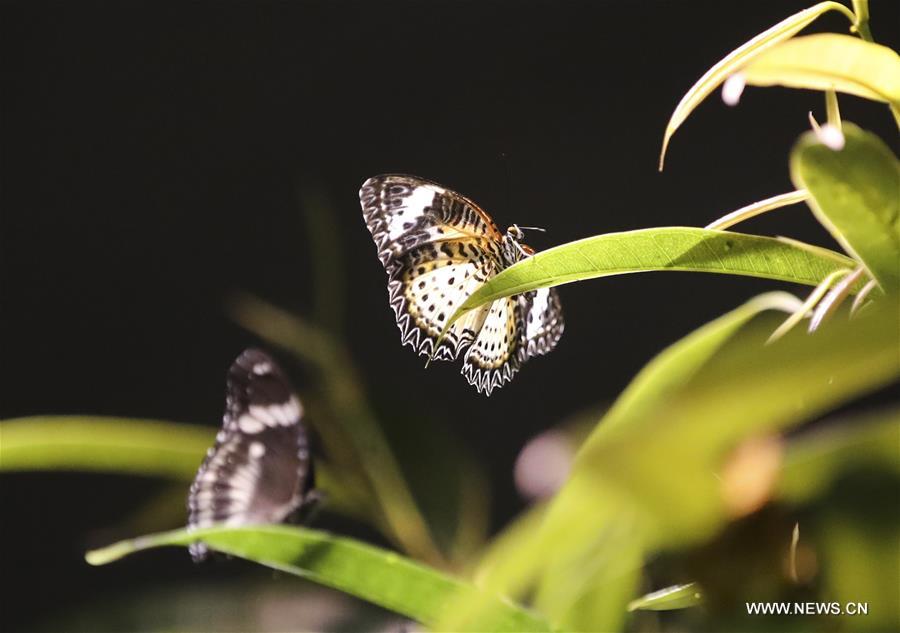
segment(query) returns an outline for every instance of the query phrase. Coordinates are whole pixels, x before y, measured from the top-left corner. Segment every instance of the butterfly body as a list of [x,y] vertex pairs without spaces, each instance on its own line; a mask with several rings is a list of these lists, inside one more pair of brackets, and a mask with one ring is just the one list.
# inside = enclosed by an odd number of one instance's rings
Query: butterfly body
[[412,346],[419,354],[438,360],[455,360],[464,354],[463,374],[476,389],[487,394],[509,381],[528,357],[549,352],[558,342],[564,327],[558,296],[552,288],[512,296],[472,311],[444,331],[451,314],[482,284],[506,268],[531,255],[535,251],[521,242],[525,235],[515,224],[502,234],[488,214],[466,197],[427,180],[407,175],[385,175],[367,179],[359,192],[365,221],[372,235],[388,277],[389,302],[394,311],[403,344]]
[[[191,487],[188,500],[189,517],[188,526],[193,529],[219,524],[232,525],[279,523],[285,521],[315,498],[314,475],[308,435],[302,422],[303,408],[282,371],[269,356],[259,350],[249,349],[240,355],[228,371],[226,405],[222,428],[217,435],[215,444],[208,452]],[[205,558],[208,548],[199,541],[191,546],[190,551],[196,561]]]

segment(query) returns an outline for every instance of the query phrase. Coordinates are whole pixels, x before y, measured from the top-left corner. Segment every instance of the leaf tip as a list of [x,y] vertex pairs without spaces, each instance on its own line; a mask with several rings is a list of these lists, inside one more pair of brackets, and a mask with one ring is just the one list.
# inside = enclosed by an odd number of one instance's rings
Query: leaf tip
[[86,551],[85,555],[85,559],[88,564],[92,566],[101,566],[109,563],[119,557],[110,551],[110,547]]
[[668,145],[672,135],[674,131],[670,126],[667,126],[664,135],[658,163],[658,170],[660,173],[664,171],[664,167],[666,154]]

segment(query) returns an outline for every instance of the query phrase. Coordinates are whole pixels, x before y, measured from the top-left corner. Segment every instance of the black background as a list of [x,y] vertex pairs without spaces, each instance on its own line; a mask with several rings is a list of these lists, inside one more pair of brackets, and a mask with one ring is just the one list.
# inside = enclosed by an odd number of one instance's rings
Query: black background
[[[245,346],[259,342],[230,319],[224,305],[234,291],[247,291],[304,315],[312,310],[311,250],[298,192],[325,200],[338,228],[341,247],[323,262],[338,261],[347,278],[345,338],[375,400],[388,412],[442,422],[491,470],[498,527],[521,506],[510,481],[514,456],[529,437],[585,407],[610,401],[656,351],[756,293],[789,284],[722,276],[668,273],[616,277],[563,287],[567,330],[557,352],[528,364],[513,383],[486,399],[469,387],[454,366],[438,364],[423,372],[421,360],[401,345],[386,301],[385,278],[355,198],[363,179],[383,172],[408,172],[436,180],[478,201],[501,224],[539,225],[549,232],[528,237],[537,249],[598,233],[659,225],[703,225],[729,210],[791,189],[786,154],[812,111],[825,119],[820,93],[748,88],[738,109],[727,108],[715,94],[684,124],[671,143],[665,173],[655,171],[664,125],[680,97],[713,62],[766,27],[813,3],[806,2],[560,2],[2,3],[2,162],[0,416],[89,413],[219,424],[225,368]],[[63,611],[89,595],[109,595],[183,573],[146,562],[91,569],[80,560],[91,531],[118,518],[146,495],[148,482],[106,476],[21,474],[2,476],[3,628],[29,627],[48,611]],[[748,223],[742,230],[789,236],[835,246],[802,205]],[[842,114],[890,140],[897,136],[886,107],[842,96]],[[897,48],[900,20],[897,2],[872,2],[874,38]],[[846,18],[831,12],[810,29],[846,32]]]

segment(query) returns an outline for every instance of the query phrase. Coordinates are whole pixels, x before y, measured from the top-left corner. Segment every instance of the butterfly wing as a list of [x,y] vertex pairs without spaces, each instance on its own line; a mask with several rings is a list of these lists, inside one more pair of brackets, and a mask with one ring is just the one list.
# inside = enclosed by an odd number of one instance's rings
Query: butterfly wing
[[[304,499],[314,484],[308,437],[302,422],[302,407],[281,370],[264,352],[250,349],[241,354],[228,372],[226,407],[223,426],[192,484],[188,500],[189,528],[202,528],[217,523],[232,525],[281,522],[302,505]],[[195,560],[202,560],[207,552],[206,546],[199,542],[192,545],[190,551]]]
[[477,390],[489,396],[494,388],[500,387],[512,379],[525,361],[534,356],[549,353],[556,345],[563,333],[564,325],[560,302],[555,289],[541,289],[497,300],[490,305],[489,312],[475,341],[469,349],[462,372]]
[[390,276],[396,269],[401,255],[414,248],[428,243],[445,242],[469,238],[486,238],[498,243],[502,236],[493,221],[479,206],[464,196],[430,181],[409,175],[390,174],[370,178],[361,187],[359,195],[365,221],[377,246],[379,258]]
[[489,396],[494,388],[500,387],[514,377],[527,356],[521,352],[525,343],[525,315],[516,296],[496,300],[490,304],[480,332],[468,351],[462,370],[469,383],[479,391]]
[[536,291],[524,293],[518,297],[521,307],[521,311],[525,315],[525,343],[523,349],[527,357],[547,354],[555,348],[564,331],[564,322],[561,305],[557,291],[553,288],[543,288]]
[[367,179],[360,191],[360,200],[366,222],[378,249],[379,258],[388,274],[389,300],[399,326],[403,343],[411,346],[419,353],[441,360],[454,360],[475,339],[487,314],[487,310],[474,311],[449,328],[438,349],[434,346],[448,319],[472,292],[501,268],[499,241],[502,236],[486,213],[465,197],[426,180],[410,176],[388,175]]

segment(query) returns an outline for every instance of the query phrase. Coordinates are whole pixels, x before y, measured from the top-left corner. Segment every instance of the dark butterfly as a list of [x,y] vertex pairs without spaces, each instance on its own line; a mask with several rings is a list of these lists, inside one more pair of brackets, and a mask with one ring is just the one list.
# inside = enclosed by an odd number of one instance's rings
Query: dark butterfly
[[[196,476],[188,497],[188,529],[204,528],[219,523],[230,526],[284,522],[318,498],[314,485],[314,473],[308,435],[302,422],[303,408],[280,368],[266,353],[249,348],[237,358],[228,371],[226,401],[223,425]],[[205,558],[208,550],[205,544],[198,542],[189,547],[195,562]]]
[[413,347],[418,353],[439,360],[454,360],[464,355],[462,373],[477,390],[487,394],[509,381],[529,358],[550,352],[562,336],[564,323],[559,297],[555,289],[540,289],[500,299],[470,312],[451,326],[436,350],[437,340],[451,315],[480,285],[504,269],[534,253],[533,249],[521,242],[524,236],[522,229],[514,224],[502,234],[488,214],[468,198],[427,180],[407,175],[383,175],[371,178],[364,183],[359,193],[364,218],[376,244],[378,255],[388,275],[389,301],[400,329],[402,342]]

